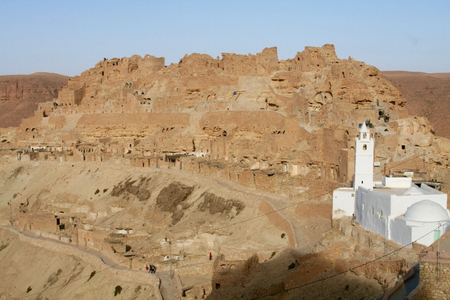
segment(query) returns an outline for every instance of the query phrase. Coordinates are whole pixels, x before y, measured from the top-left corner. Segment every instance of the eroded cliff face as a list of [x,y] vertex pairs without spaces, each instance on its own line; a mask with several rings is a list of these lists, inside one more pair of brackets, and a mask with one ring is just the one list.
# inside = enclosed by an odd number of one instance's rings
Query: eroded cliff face
[[[440,155],[437,146],[442,144],[434,135],[427,120],[408,117],[404,100],[396,89],[383,77],[378,69],[353,59],[338,59],[333,44],[321,47],[307,47],[294,58],[278,61],[276,48],[267,48],[255,55],[240,55],[224,53],[220,59],[198,54],[186,55],[178,64],[164,65],[164,58],[133,56],[129,58],[103,60],[94,67],[71,79],[54,101],[40,105],[34,117],[24,120],[13,137],[2,134],[4,142],[17,148],[45,147],[57,152],[46,156],[64,160],[93,160],[102,161],[114,159],[137,166],[173,166],[207,174],[216,173],[223,177],[260,189],[285,193],[292,197],[298,197],[300,193],[282,187],[283,176],[288,175],[291,185],[306,180],[323,180],[331,182],[348,183],[352,180],[352,150],[359,123],[368,122],[376,138],[376,157],[381,173],[389,174],[392,170],[384,168],[388,163],[416,155],[431,163],[425,173],[437,166],[448,165],[446,154]],[[436,179],[438,172],[425,179]],[[330,184],[329,191],[336,187]]]
[[[330,193],[336,188],[353,180],[354,140],[358,133],[358,124],[366,122],[374,133],[375,141],[376,176],[409,170],[415,171],[415,180],[442,180],[447,174],[449,142],[434,135],[427,119],[408,116],[404,100],[390,83],[384,79],[376,68],[350,58],[346,60],[337,58],[332,44],[318,48],[309,46],[292,59],[279,61],[276,48],[268,48],[255,55],[223,54],[221,59],[199,54],[186,55],[178,64],[165,66],[164,59],[151,56],[103,60],[93,68],[70,80],[54,101],[40,105],[34,116],[24,120],[19,127],[0,131],[1,160],[0,187],[7,191],[1,198],[0,220],[6,225],[12,215],[7,203],[14,198],[17,227],[38,226],[71,243],[99,250],[120,257],[133,254],[140,264],[153,263],[166,272],[173,265],[166,262],[177,255],[178,274],[187,287],[194,276],[201,282],[194,284],[204,292],[211,286],[212,267],[206,255],[211,251],[215,257],[225,253],[228,259],[242,262],[256,252],[261,260],[270,260],[275,252],[294,247],[299,255],[330,249],[332,261],[344,253],[342,249],[329,246],[341,237],[340,232],[328,240],[321,235],[332,227]],[[355,247],[347,251],[367,258],[370,251],[392,249],[370,239],[360,238],[370,241],[365,249]],[[43,211],[51,213],[50,220],[59,219],[59,227],[45,219]],[[288,262],[286,271],[291,272],[300,264]],[[276,283],[282,288],[290,283],[284,279]],[[380,287],[376,285],[372,295],[378,295]],[[328,262],[322,273],[331,268]],[[346,240],[342,245],[352,245]]]

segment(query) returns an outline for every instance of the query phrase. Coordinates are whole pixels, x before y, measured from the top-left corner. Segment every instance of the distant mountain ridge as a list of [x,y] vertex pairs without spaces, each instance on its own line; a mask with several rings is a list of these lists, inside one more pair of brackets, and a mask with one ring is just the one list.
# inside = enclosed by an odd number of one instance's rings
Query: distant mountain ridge
[[382,73],[402,94],[407,101],[406,107],[410,115],[417,116],[422,116],[428,118],[434,129],[437,135],[450,139],[450,133],[447,129],[450,123],[448,114],[450,111],[450,73],[427,73],[417,72],[395,71],[383,71]]
[[15,127],[21,124],[22,119],[32,116],[39,103],[50,101],[58,97],[58,93],[67,83],[70,77],[53,73],[38,72],[28,75],[8,75],[0,76],[0,127]]

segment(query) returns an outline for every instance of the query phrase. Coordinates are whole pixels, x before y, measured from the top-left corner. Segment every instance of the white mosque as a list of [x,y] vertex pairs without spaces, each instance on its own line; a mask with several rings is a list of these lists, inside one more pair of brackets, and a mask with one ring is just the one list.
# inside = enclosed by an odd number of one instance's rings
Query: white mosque
[[420,187],[413,183],[411,177],[383,177],[381,182],[374,182],[373,177],[374,155],[374,138],[364,123],[360,125],[359,136],[355,140],[355,167],[353,188],[339,188],[333,191],[333,219],[337,219],[354,214],[357,220],[363,228],[381,235],[402,245],[407,245],[411,248],[411,242],[415,241],[428,247],[450,228],[450,215],[447,206],[447,195],[422,183]]

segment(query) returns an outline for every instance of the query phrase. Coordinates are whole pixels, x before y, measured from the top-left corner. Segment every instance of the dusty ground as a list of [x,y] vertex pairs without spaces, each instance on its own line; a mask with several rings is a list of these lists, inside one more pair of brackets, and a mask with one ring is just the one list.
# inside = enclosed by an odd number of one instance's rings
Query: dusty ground
[[107,298],[126,299],[161,299],[159,290],[153,286],[145,283],[147,275],[149,283],[155,281],[152,275],[144,273],[137,275],[143,279],[137,281],[130,277],[126,278],[128,274],[120,274],[127,271],[123,271],[102,263],[97,257],[66,246],[58,246],[53,242],[38,241],[34,246],[35,238],[28,238],[6,229],[0,228],[0,266],[2,276],[0,287],[0,299],[103,299]]
[[[217,275],[206,257],[211,251],[215,259],[219,254],[230,260],[246,260],[256,253],[259,259],[246,274],[231,275],[240,283],[229,289],[214,290],[209,299],[247,299],[274,294],[273,299],[329,299],[333,297],[347,299],[379,297],[384,291],[395,283],[399,266],[375,274],[373,270],[349,272],[332,279],[320,280],[341,272],[350,266],[384,254],[371,249],[335,228],[330,231],[331,222],[327,218],[329,206],[326,202],[301,204],[284,212],[283,207],[292,206],[292,202],[278,195],[260,192],[225,181],[177,170],[148,169],[128,167],[119,164],[87,162],[80,163],[38,162],[23,163],[3,162],[0,172],[0,220],[7,225],[11,215],[7,202],[13,200],[13,215],[22,211],[26,213],[41,212],[78,216],[82,222],[102,229],[132,228],[134,233],[124,237],[109,234],[108,239],[114,238],[129,246],[133,255],[133,272],[142,272],[144,263],[156,264],[163,278],[171,266],[162,257],[170,254],[180,256],[181,260],[172,265],[173,269],[180,268],[181,287],[210,286],[210,279]],[[138,282],[101,277],[100,267],[90,265],[90,261],[62,253],[55,253],[47,248],[38,248],[2,230],[0,265],[5,274],[16,274],[2,282],[0,294],[3,298],[21,298],[28,294],[50,299],[56,295],[64,295],[64,299],[76,295],[86,299],[98,299],[115,292],[116,286],[120,285],[123,299],[157,297],[157,291]],[[296,250],[292,250],[286,233],[276,220],[264,215],[259,209],[263,201],[280,208],[285,222],[290,222],[301,242]],[[122,267],[128,267],[128,261],[122,255],[127,253],[111,253],[111,248],[103,248],[108,254],[123,261]],[[69,236],[72,232],[65,230],[58,234]],[[98,272],[91,280],[87,280],[93,271]],[[173,242],[169,245],[165,240],[166,236]],[[174,286],[165,284],[167,289]]]
[[[227,248],[229,242],[240,240],[249,240],[241,246],[260,249],[263,244],[271,251],[273,247],[283,247],[288,245],[287,239],[272,240],[274,235],[280,237],[283,232],[268,222],[266,217],[257,218],[254,222],[241,223],[251,217],[257,216],[259,202],[270,197],[279,197],[253,191],[248,191],[243,187],[193,174],[174,170],[148,169],[136,168],[106,163],[63,163],[39,162],[26,164],[10,164],[2,170],[0,187],[3,191],[0,204],[0,217],[9,221],[10,213],[7,203],[12,198],[14,214],[20,209],[27,212],[45,211],[79,216],[83,223],[95,225],[106,228],[130,228],[145,235],[158,244],[160,239],[170,235],[172,239],[187,239],[198,235],[216,233],[223,237],[222,247]],[[252,227],[259,227],[258,235],[251,235]],[[205,249],[204,256],[210,252]]]
[[[338,228],[334,228],[324,234],[321,245],[328,244],[317,252],[304,255],[293,249],[287,249],[275,254],[271,259],[251,264],[244,271],[234,270],[226,270],[227,273],[236,272],[235,281],[231,285],[214,289],[208,299],[379,299],[394,286],[398,279],[398,275],[403,275],[412,266],[401,257],[415,256],[414,251],[410,250],[401,253],[390,255],[384,260],[372,261],[382,254],[357,242],[352,237],[344,235]],[[364,238],[380,239],[368,231]],[[215,275],[214,280],[220,280],[219,271]],[[358,225],[358,231],[362,230]]]

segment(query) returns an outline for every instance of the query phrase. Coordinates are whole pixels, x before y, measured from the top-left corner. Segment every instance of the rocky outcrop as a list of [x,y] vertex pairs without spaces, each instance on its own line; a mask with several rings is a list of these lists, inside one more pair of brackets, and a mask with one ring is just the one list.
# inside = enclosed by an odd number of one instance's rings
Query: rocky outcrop
[[[198,54],[186,55],[179,63],[164,67],[164,59],[151,56],[103,60],[94,67],[71,79],[55,101],[41,105],[34,117],[24,120],[15,136],[17,146],[30,149],[31,145],[50,146],[72,153],[72,157],[65,155],[63,159],[104,160],[124,158],[142,166],[161,165],[179,162],[178,167],[189,164],[193,156],[203,158],[223,166],[231,173],[237,168],[250,171],[254,174],[238,173],[237,180],[244,184],[273,191],[281,189],[276,180],[264,180],[256,171],[277,176],[285,174],[346,183],[352,180],[350,151],[359,123],[369,121],[377,136],[376,156],[381,157],[380,166],[408,155],[412,152],[434,153],[435,137],[430,126],[426,125],[409,132],[414,121],[408,121],[405,101],[393,85],[388,82],[376,68],[350,58],[345,60],[337,58],[333,44],[322,47],[307,47],[292,59],[278,61],[276,48],[267,48],[255,55],[240,55],[224,53],[220,59]],[[435,158],[446,166],[446,157]]]
[[[86,247],[135,258],[140,264],[151,263],[163,272],[178,267],[210,264],[208,254],[218,257],[224,252],[232,260],[248,260],[256,250],[258,255],[242,265],[245,288],[228,291],[240,297],[244,294],[251,298],[277,293],[335,271],[335,258],[350,253],[374,255],[367,247],[334,248],[328,253],[309,256],[291,255],[280,264],[274,263],[263,266],[258,261],[268,260],[284,247],[301,247],[302,253],[311,252],[322,235],[331,225],[330,193],[336,188],[353,180],[353,150],[358,124],[365,122],[374,134],[377,176],[410,170],[424,175],[424,180],[437,180],[447,177],[449,142],[433,134],[432,128],[426,119],[407,116],[404,99],[376,68],[352,59],[338,59],[332,44],[321,47],[308,47],[292,59],[278,60],[276,48],[268,48],[255,55],[223,54],[221,59],[199,54],[186,55],[178,64],[164,65],[164,59],[151,56],[105,59],[93,68],[70,80],[54,101],[41,104],[33,116],[24,120],[19,127],[0,131],[1,170],[1,185],[8,188],[2,199],[16,197],[25,220],[34,220],[40,211],[48,211],[59,217],[55,236]],[[343,290],[350,299],[352,275],[342,279],[327,295],[331,296]],[[370,281],[371,295],[380,295],[380,282],[386,279],[385,274],[376,274],[378,281]],[[278,277],[266,285],[268,265],[276,266]],[[1,216],[4,223],[11,219],[11,210],[3,200]],[[325,297],[313,291],[309,298]],[[253,280],[258,271],[262,284]],[[211,269],[205,270],[204,275],[212,276]],[[365,288],[353,295],[363,296]],[[361,257],[352,257],[355,262],[362,261]],[[299,267],[309,263],[309,268]]]

